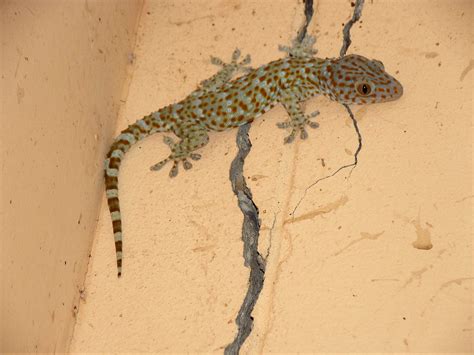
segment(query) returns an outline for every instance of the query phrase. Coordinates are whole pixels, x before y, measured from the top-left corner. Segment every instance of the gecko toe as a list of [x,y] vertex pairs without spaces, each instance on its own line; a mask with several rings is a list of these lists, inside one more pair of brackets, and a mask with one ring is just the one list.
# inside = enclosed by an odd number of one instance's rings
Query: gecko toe
[[247,65],[251,63],[251,58],[250,54],[247,54],[243,60],[241,61],[240,65]]
[[195,153],[191,153],[190,156],[191,159],[195,161],[200,160],[201,158],[201,154]]
[[233,53],[231,59],[232,63],[235,63],[240,56],[241,54],[241,52],[239,48],[236,48]]
[[308,138],[308,134],[306,130],[307,129],[301,128],[300,133],[300,137],[303,141],[304,140]]
[[293,130],[290,135],[284,138],[284,144],[289,144],[293,142],[295,138],[295,131]]
[[306,118],[309,119],[313,118],[319,115],[321,113],[317,110],[315,111],[310,114],[306,115]]
[[319,115],[320,113],[319,111],[315,111],[308,115],[306,115],[305,123],[311,128],[315,129],[319,127],[319,123],[310,120],[313,118]]
[[283,121],[285,122],[280,122],[276,123],[276,125],[278,128],[285,129],[290,127],[291,125],[291,123],[287,121]]
[[183,159],[182,161],[184,169],[187,170],[191,169],[193,167],[192,163],[190,163],[187,159]]
[[169,160],[169,158],[166,158],[168,159],[163,160],[152,166],[150,168],[151,171],[157,171],[161,169]]
[[176,177],[178,174],[178,164],[175,160],[173,166],[171,169],[169,173],[169,177],[172,178]]

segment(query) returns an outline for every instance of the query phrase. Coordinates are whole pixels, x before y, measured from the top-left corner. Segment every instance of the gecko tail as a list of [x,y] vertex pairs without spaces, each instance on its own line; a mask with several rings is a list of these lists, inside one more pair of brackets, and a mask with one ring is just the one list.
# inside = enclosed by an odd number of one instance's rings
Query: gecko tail
[[128,127],[119,134],[115,139],[108,153],[104,163],[105,183],[107,200],[112,222],[114,236],[117,268],[117,276],[121,278],[122,272],[122,243],[123,239],[122,230],[122,222],[118,192],[118,178],[120,166],[125,154],[135,143],[156,132],[166,131],[170,129],[165,122],[166,113],[167,107],[161,110],[144,117]]

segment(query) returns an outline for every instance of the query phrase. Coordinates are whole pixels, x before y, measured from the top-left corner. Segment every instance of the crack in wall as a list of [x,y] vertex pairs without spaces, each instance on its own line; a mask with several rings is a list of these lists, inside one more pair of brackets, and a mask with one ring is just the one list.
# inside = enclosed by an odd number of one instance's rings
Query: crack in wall
[[224,353],[227,354],[238,354],[242,345],[252,330],[253,324],[253,318],[251,314],[261,291],[263,287],[266,262],[262,257],[258,251],[258,240],[260,228],[260,224],[258,208],[253,201],[251,192],[246,183],[243,173],[243,169],[244,161],[251,148],[251,143],[248,134],[250,127],[249,123],[239,127],[237,135],[238,154],[231,164],[230,176],[233,192],[237,196],[239,207],[244,215],[244,219],[242,229],[242,237],[244,244],[243,254],[244,258],[244,265],[250,267],[249,286],[247,292],[236,319],[236,323],[238,326],[238,332],[233,342],[226,347]]
[[268,245],[264,259],[266,262],[269,256],[272,245],[273,236],[273,232],[275,227],[277,216],[279,212],[277,213],[275,213],[274,216],[273,220],[272,225],[269,230],[269,240]]
[[347,51],[349,47],[352,42],[350,36],[350,31],[353,25],[359,20],[361,16],[364,3],[365,0],[356,0],[356,1],[354,5],[354,10],[352,18],[345,24],[343,31],[343,44],[340,51],[340,57],[341,57],[345,56]]
[[[347,110],[353,124],[353,126],[358,138],[358,146],[354,155],[354,159],[353,163],[344,165],[339,168],[333,173],[316,180],[316,181],[308,186],[305,190],[302,196],[295,206],[291,214],[294,220],[295,213],[299,206],[302,202],[306,195],[309,189],[313,188],[316,185],[321,181],[329,178],[334,176],[344,169],[351,167],[351,169],[347,178],[351,176],[353,169],[357,166],[358,162],[358,156],[362,148],[362,137],[358,125],[357,121],[349,106],[346,104],[342,104]],[[352,43],[350,35],[350,31],[352,27],[360,18],[362,14],[363,5],[365,0],[356,0],[354,6],[354,10],[352,18],[345,24],[343,31],[343,43],[340,52],[340,57],[345,56],[350,45]]]
[[[253,327],[253,318],[251,314],[263,288],[266,264],[271,249],[268,249],[265,258],[258,251],[258,242],[260,227],[259,211],[252,199],[252,194],[243,175],[243,167],[245,160],[251,149],[251,144],[248,134],[251,125],[247,123],[239,127],[236,140],[238,148],[237,155],[231,164],[230,173],[230,179],[233,191],[238,200],[238,204],[244,216],[242,228],[242,239],[244,243],[243,253],[245,266],[250,268],[249,285],[243,302],[236,318],[238,330],[233,342],[226,346],[224,354],[238,354],[242,345],[250,334]],[[352,121],[358,137],[358,147],[354,155],[354,162],[341,167],[332,174],[317,180],[306,189],[302,197],[292,212],[293,218],[296,210],[304,198],[308,190],[321,181],[335,175],[340,171],[351,166],[350,175],[358,162],[358,155],[362,148],[362,138],[355,118],[348,105],[344,104]],[[350,34],[350,29],[360,18],[363,6],[365,0],[356,0],[352,17],[343,29],[343,44],[339,56],[344,56],[351,43]],[[307,33],[307,29],[314,13],[313,0],[305,0],[305,21],[298,32],[297,41],[301,44]],[[275,219],[271,230],[275,227]]]
[[357,166],[358,162],[358,156],[362,148],[362,137],[358,125],[357,121],[349,106],[345,104],[342,105],[346,108],[353,124],[356,133],[358,138],[358,146],[354,155],[354,160],[352,163],[341,166],[336,171],[331,174],[318,179],[307,187],[304,191],[303,195],[297,203],[291,213],[293,220],[295,217],[295,213],[305,197],[308,191],[320,182],[329,178],[333,177],[341,171],[347,168],[351,168],[351,169],[347,178],[351,176],[353,169]]

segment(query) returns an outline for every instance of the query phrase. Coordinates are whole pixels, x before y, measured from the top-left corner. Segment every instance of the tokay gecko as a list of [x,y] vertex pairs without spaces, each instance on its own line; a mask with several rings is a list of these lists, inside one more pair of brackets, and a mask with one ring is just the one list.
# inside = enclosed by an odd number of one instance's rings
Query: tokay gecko
[[[188,159],[197,160],[202,156],[195,151],[208,143],[208,130],[221,131],[249,123],[278,104],[283,105],[289,115],[289,120],[277,124],[278,128],[290,129],[290,134],[284,139],[284,143],[291,143],[298,134],[302,140],[308,137],[306,126],[316,128],[320,125],[312,120],[319,112],[306,115],[302,110],[301,103],[317,95],[323,95],[342,104],[365,104],[385,102],[395,100],[402,96],[403,88],[397,80],[386,72],[381,61],[368,59],[362,56],[353,54],[337,58],[320,59],[314,56],[316,52],[312,47],[315,41],[313,37],[306,37],[302,43],[293,42],[293,47],[279,47],[287,52],[287,56],[254,69],[247,66],[250,62],[250,56],[246,56],[242,61],[238,62],[240,51],[235,49],[230,63],[226,64],[218,58],[211,57],[211,62],[222,67],[220,71],[209,79],[203,81],[197,89],[184,99],[145,116],[121,132],[114,141],[105,160],[105,175],[106,195],[113,225],[118,273],[120,278],[122,270],[122,224],[118,194],[118,178],[120,166],[126,152],[138,141],[157,132],[171,132],[181,139],[175,143],[171,137],[165,137],[164,142],[171,148],[171,154],[165,159],[152,166],[150,170],[158,170],[169,162],[173,164],[168,176],[176,177],[180,161],[186,171],[193,166]],[[245,74],[232,80],[239,71]]]

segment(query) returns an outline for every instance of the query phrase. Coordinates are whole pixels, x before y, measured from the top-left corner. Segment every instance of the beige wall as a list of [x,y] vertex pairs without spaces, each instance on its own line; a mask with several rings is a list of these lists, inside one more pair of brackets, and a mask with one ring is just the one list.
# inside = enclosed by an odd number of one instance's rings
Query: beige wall
[[140,1],[4,1],[0,2],[1,24],[1,151],[1,223],[0,227],[1,253],[1,281],[0,352],[65,351],[68,347],[78,306],[103,190],[102,160],[114,130],[130,57],[134,44],[134,34],[141,6]]
[[[210,143],[200,151],[204,157],[189,171],[170,181],[167,170],[151,172],[149,167],[169,154],[161,133],[139,143],[129,152],[121,168],[120,187],[124,233],[124,274],[117,280],[112,230],[103,190],[101,163],[111,134],[153,110],[182,98],[217,70],[208,62],[211,54],[228,60],[235,46],[252,55],[254,66],[282,57],[277,45],[290,43],[302,21],[302,3],[295,1],[146,1],[140,21],[132,79],[115,127],[115,121],[138,4],[130,2],[82,2],[45,8],[35,1],[3,6],[3,34],[2,95],[6,103],[2,109],[2,313],[3,350],[63,350],[68,340],[76,305],[79,311],[70,350],[76,352],[221,352],[236,334],[235,318],[247,288],[248,270],[242,264],[241,217],[228,180],[229,165],[235,154],[235,130],[210,134]],[[269,255],[264,288],[254,312],[255,327],[242,352],[472,352],[472,88],[472,7],[470,1],[422,0],[405,2],[366,1],[361,23],[353,27],[351,52],[379,59],[404,85],[405,93],[401,101],[353,108],[365,142],[356,169],[324,181],[307,191],[292,220],[290,215],[310,184],[351,161],[357,141],[344,108],[321,97],[309,102],[306,111],[320,110],[320,127],[305,141],[283,146],[284,132],[274,126],[287,115],[279,106],[252,124],[251,132],[253,147],[244,169],[262,220],[261,252]],[[341,45],[341,24],[347,21],[352,10],[348,1],[319,1],[310,32],[316,35],[320,57],[337,56]],[[82,283],[89,252],[91,256],[86,281]],[[90,247],[97,214],[99,218],[91,252]]]
[[[391,103],[354,108],[364,140],[358,166],[349,177],[347,171],[308,190],[292,221],[289,216],[309,185],[352,160],[357,140],[344,108],[321,97],[308,103],[306,111],[321,110],[319,131],[311,131],[309,140],[284,147],[282,141],[285,133],[274,126],[287,115],[279,106],[251,125],[253,147],[244,169],[262,218],[262,253],[270,252],[264,288],[254,312],[255,327],[242,353],[275,352],[448,352],[472,350],[472,82],[471,45],[472,8],[469,1],[366,1],[361,23],[353,27],[351,52],[382,60],[388,71],[401,80],[406,90],[402,99]],[[201,150],[203,157],[191,170],[170,181],[167,170],[152,173],[148,168],[169,154],[160,134],[139,143],[128,153],[121,170],[120,181],[124,235],[124,274],[117,280],[110,217],[103,203],[82,303],[71,349],[75,351],[169,351],[221,351],[235,337],[235,318],[246,290],[248,273],[242,262],[241,217],[228,180],[229,165],[235,154],[235,131],[210,134],[210,144]],[[127,101],[119,119],[119,129],[162,106],[179,100],[195,88],[197,83],[217,71],[208,61],[211,54],[228,60],[235,46],[252,55],[255,66],[282,56],[276,46],[289,43],[302,21],[301,1],[215,1],[177,2],[172,0],[146,3],[140,25],[136,65]],[[318,37],[317,46],[321,57],[338,55],[341,44],[341,30],[352,10],[348,1],[320,1],[310,31]]]

